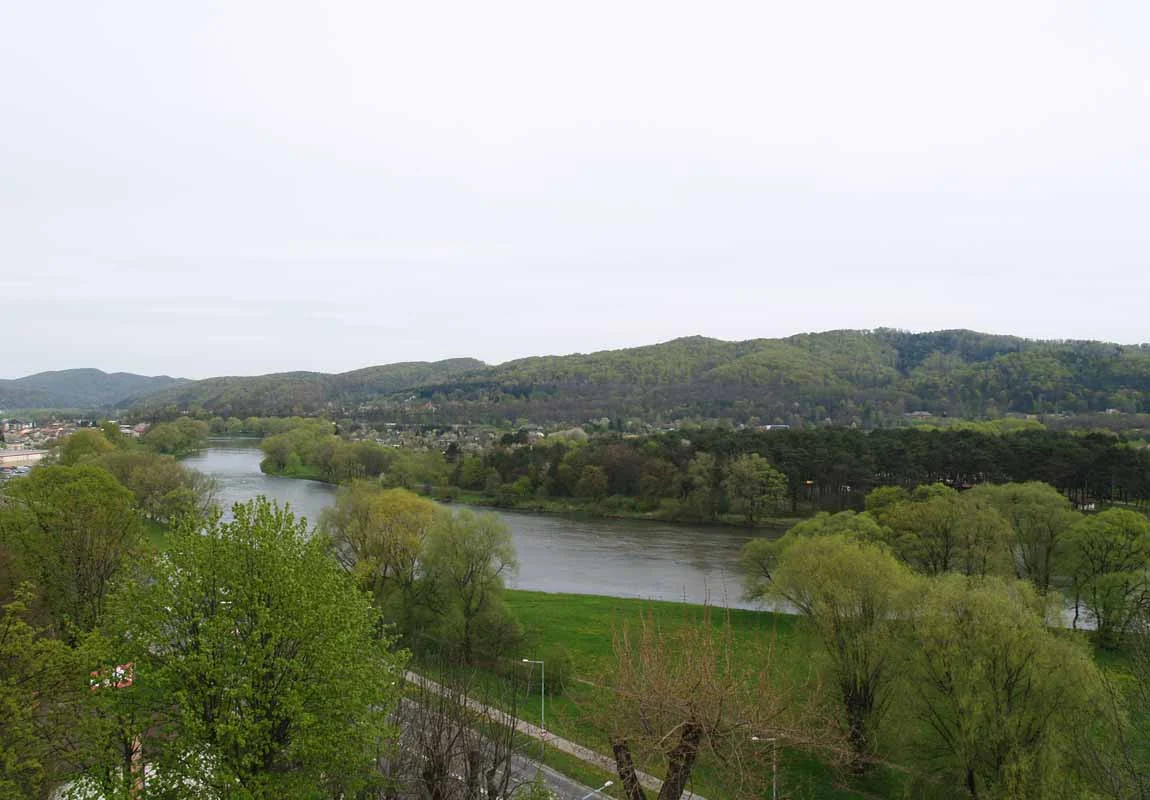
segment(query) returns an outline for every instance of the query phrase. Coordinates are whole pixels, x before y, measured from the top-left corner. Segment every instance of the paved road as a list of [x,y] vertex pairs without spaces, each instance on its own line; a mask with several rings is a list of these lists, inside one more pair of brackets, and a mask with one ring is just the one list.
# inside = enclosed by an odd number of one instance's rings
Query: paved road
[[[608,772],[614,774],[616,767],[613,759],[569,740],[554,735],[537,726],[512,717],[504,711],[482,704],[475,700],[467,699],[468,707],[493,719],[509,722],[513,720],[517,731]],[[408,681],[440,694],[443,690],[439,684],[415,673],[408,671],[405,676]],[[643,772],[636,772],[641,785],[649,791],[658,792],[662,785],[661,781],[653,776]],[[682,794],[682,800],[707,800],[703,796],[693,793],[689,790]],[[525,758],[523,760],[534,764],[538,763]],[[544,770],[555,772],[544,766]],[[591,791],[588,787],[583,793]],[[581,786],[572,782],[576,786]]]

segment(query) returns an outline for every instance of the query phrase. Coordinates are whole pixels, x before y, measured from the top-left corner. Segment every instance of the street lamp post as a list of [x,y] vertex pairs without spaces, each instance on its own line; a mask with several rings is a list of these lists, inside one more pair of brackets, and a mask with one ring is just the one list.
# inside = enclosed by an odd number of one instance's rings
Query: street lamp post
[[613,785],[613,780],[607,780],[602,786],[593,790],[579,799],[582,800],[588,800],[595,795],[599,795],[607,788]]
[[772,800],[777,800],[778,796],[777,770],[777,737],[761,738],[752,734],[750,738],[752,742],[769,742],[772,746]]
[[545,662],[541,660],[534,660],[523,658],[522,663],[539,664],[541,667],[541,728],[544,732],[546,728],[545,723]]
[[540,695],[541,699],[541,734],[540,738],[541,752],[541,761],[545,755],[545,737],[546,733],[545,720],[545,664],[543,660],[535,660],[524,658],[521,661],[526,664],[539,664],[541,667],[541,691]]

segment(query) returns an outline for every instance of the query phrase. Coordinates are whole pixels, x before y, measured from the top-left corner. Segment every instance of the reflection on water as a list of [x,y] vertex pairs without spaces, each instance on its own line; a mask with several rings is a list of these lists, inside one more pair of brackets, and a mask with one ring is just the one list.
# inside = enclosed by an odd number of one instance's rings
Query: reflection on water
[[[508,581],[511,587],[523,589],[666,600],[748,607],[740,598],[740,583],[736,568],[740,549],[754,535],[778,535],[778,532],[747,531],[736,528],[674,525],[632,520],[586,520],[513,512],[498,512],[511,529],[520,564],[519,573]],[[215,477],[220,486],[219,499],[225,509],[261,494],[289,505],[313,524],[334,498],[335,488],[323,483],[263,475],[259,469],[261,454],[253,440],[213,441],[211,448],[185,460],[187,465]]]

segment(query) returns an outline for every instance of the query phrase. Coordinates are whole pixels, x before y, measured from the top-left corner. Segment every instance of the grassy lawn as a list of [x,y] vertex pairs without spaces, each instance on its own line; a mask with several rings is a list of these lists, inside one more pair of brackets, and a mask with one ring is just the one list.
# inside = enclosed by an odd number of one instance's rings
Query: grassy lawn
[[166,539],[169,529],[168,525],[147,519],[143,520],[145,539],[158,551],[163,551],[166,547]]
[[[594,596],[508,591],[505,599],[526,630],[524,657],[540,657],[548,647],[563,646],[574,658],[573,679],[563,696],[547,697],[547,729],[605,754],[610,754],[608,736],[596,718],[595,709],[611,702],[609,694],[599,686],[613,661],[613,633],[625,625],[636,625],[641,614],[650,615],[664,631],[703,619],[703,610],[700,606]],[[711,624],[720,627],[729,612],[735,662],[752,666],[773,660],[773,672],[800,686],[813,676],[818,666],[818,648],[795,617],[749,610],[712,611]],[[863,779],[851,779],[805,751],[783,747],[779,751],[779,785],[783,796],[795,798],[859,798],[905,796],[909,789],[906,771],[880,765]],[[734,795],[732,771],[703,758],[695,769],[691,788],[712,800]],[[515,711],[522,719],[539,724],[540,704],[537,682],[524,686]],[[764,744],[760,760],[753,768],[769,776],[770,762],[769,746]],[[662,764],[645,764],[647,770],[661,778]],[[935,786],[930,796],[943,796]]]

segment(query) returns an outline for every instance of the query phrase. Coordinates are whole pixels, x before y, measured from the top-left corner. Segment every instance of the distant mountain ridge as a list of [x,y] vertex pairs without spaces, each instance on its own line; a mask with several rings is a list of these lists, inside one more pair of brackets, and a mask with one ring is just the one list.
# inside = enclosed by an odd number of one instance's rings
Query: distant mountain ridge
[[527,420],[537,423],[576,423],[603,417],[640,419],[651,422],[716,419],[765,424],[839,423],[867,428],[895,424],[909,413],[975,418],[1013,413],[1046,414],[1116,411],[1150,413],[1150,345],[1123,345],[1090,341],[1044,341],[958,330],[919,333],[878,328],[870,331],[844,330],[733,342],[694,336],[648,346],[583,354],[529,357],[492,366],[471,358],[389,364],[340,373],[291,372],[249,377],[219,377],[196,381],[74,370],[0,382],[0,407],[130,407],[139,417],[158,418],[186,412],[239,417],[321,413],[375,420],[434,424]]
[[0,379],[0,408],[49,408],[94,409],[117,405],[127,405],[141,395],[188,381],[168,376],[145,376],[124,372],[106,373],[98,369],[84,368],[43,372],[15,379]]
[[601,417],[639,418],[650,422],[723,418],[738,422],[801,424],[828,421],[871,428],[889,424],[912,412],[975,418],[1010,413],[1074,413],[1106,411],[1150,412],[1150,346],[1086,341],[1044,341],[958,330],[919,333],[878,328],[872,331],[845,330],[733,342],[694,336],[648,346],[584,354],[531,357],[491,366],[472,358],[384,365],[339,374],[297,373],[211,379],[186,383],[139,397],[134,409],[143,416],[190,412],[237,416],[327,413],[381,420],[435,424],[526,419],[538,423],[578,422]]
[[202,411],[223,416],[273,416],[315,413],[353,408],[360,404],[413,387],[445,381],[459,375],[485,368],[484,362],[467,357],[433,362],[406,362],[363,368],[344,373],[288,372],[249,377],[219,377],[181,384],[141,397],[135,405],[138,412],[145,414],[164,412]]

